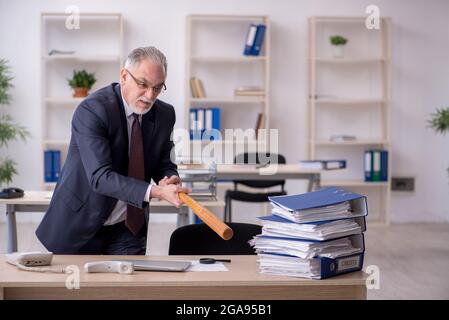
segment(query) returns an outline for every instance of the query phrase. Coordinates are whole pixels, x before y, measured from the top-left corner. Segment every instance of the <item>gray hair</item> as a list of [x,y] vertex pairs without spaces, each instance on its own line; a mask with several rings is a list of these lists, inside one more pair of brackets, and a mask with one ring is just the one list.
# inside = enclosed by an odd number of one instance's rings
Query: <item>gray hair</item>
[[165,55],[158,49],[152,46],[148,47],[139,47],[131,51],[128,55],[125,64],[125,68],[129,69],[134,67],[140,64],[143,59],[148,59],[158,65],[162,66],[164,70],[165,75],[167,75],[167,61]]

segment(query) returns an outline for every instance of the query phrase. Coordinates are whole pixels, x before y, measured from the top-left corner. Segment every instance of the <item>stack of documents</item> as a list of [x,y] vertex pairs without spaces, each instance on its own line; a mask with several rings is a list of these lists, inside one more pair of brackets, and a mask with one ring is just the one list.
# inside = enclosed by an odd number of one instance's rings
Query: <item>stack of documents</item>
[[275,215],[272,215],[258,218],[263,222],[263,235],[273,237],[283,237],[295,239],[326,240],[362,233],[362,228],[365,228],[365,219],[362,217],[351,219],[345,219],[330,221],[325,221],[299,224]]
[[260,271],[264,273],[320,279],[339,274],[362,269],[365,246],[363,233],[366,229],[365,217],[368,213],[366,197],[340,188],[332,187],[313,192],[299,195],[269,197],[273,206],[272,215],[260,218],[263,226],[262,233],[253,238],[250,242],[259,256]]
[[310,259],[317,256],[321,257],[336,258],[340,256],[362,252],[363,250],[359,244],[359,246],[355,246],[349,237],[326,241],[321,242],[309,240],[303,240],[283,238],[277,238],[262,236],[257,236],[249,242],[255,247],[257,253],[262,253],[267,252],[293,256],[305,259]]
[[298,277],[317,279],[327,278],[336,274],[335,271],[338,267],[338,274],[360,270],[363,263],[363,254],[353,255],[335,259],[322,258],[306,259],[290,256],[283,256],[271,254],[259,254],[260,259],[259,261],[261,273]]

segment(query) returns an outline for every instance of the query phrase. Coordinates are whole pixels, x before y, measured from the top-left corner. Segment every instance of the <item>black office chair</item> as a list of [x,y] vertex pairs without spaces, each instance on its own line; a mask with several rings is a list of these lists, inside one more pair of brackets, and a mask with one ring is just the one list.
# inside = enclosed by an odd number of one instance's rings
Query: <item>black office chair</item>
[[241,223],[231,223],[227,224],[234,230],[234,236],[229,240],[224,240],[206,225],[203,222],[198,224],[186,225],[175,230],[170,237],[169,250],[169,255],[252,255],[256,254],[254,250],[247,242],[255,236],[260,234],[262,228],[260,225]]
[[[268,197],[273,196],[280,196],[288,194],[284,191],[285,180],[262,180],[246,181],[234,180],[234,190],[227,190],[225,194],[225,206],[224,219],[227,223],[232,221],[232,200],[257,203],[264,202],[269,202]],[[263,165],[271,163],[286,164],[285,156],[278,154],[272,154],[244,153],[236,156],[233,163],[242,164],[250,164]],[[260,193],[253,193],[237,190],[238,183],[249,187],[262,189],[265,188],[269,188],[277,186],[281,186],[281,191]]]

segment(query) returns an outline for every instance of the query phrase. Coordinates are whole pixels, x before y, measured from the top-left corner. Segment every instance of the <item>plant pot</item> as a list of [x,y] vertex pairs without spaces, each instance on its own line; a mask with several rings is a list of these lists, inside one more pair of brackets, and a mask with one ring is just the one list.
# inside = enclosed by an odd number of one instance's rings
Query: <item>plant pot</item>
[[333,45],[333,57],[336,58],[343,58],[344,56],[344,45]]
[[84,88],[76,87],[78,88],[74,88],[74,90],[73,97],[77,98],[78,97],[87,97],[88,95],[88,88]]

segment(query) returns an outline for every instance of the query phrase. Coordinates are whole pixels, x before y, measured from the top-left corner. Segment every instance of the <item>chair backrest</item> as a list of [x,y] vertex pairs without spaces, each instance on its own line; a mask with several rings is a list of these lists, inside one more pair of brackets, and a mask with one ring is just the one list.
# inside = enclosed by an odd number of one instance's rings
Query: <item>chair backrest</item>
[[206,225],[203,223],[198,224],[186,225],[175,230],[170,237],[169,251],[169,255],[251,255],[256,254],[254,250],[248,243],[254,236],[261,233],[262,228],[260,225],[241,223],[227,223],[234,230],[234,236],[229,240],[224,240]]
[[[277,163],[278,164],[285,164],[286,160],[284,156],[280,154],[268,153],[243,153],[236,156],[233,163],[240,164],[251,164],[260,165]],[[240,184],[254,188],[268,188],[280,185],[284,191],[285,180],[238,180],[234,180],[234,183]]]

